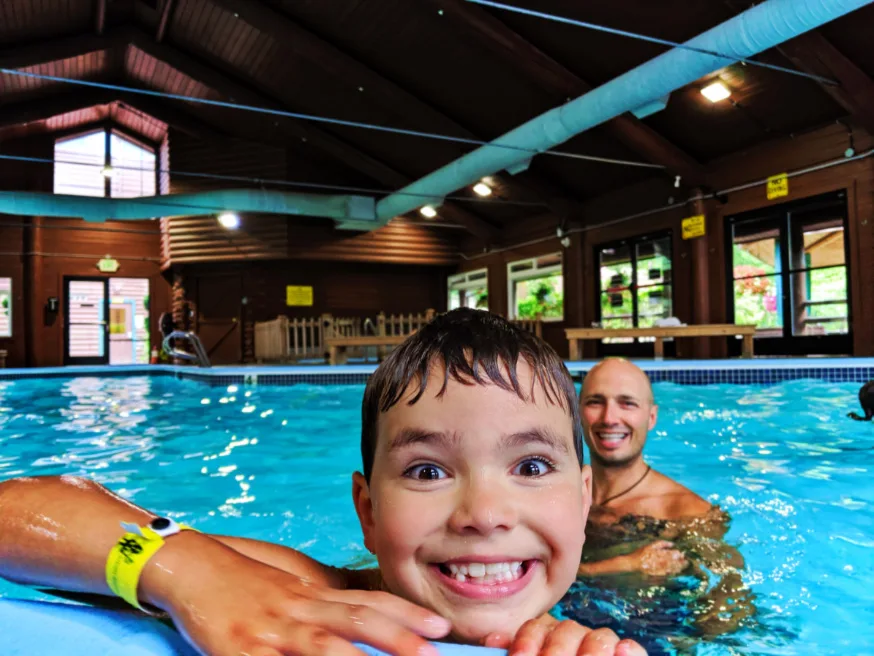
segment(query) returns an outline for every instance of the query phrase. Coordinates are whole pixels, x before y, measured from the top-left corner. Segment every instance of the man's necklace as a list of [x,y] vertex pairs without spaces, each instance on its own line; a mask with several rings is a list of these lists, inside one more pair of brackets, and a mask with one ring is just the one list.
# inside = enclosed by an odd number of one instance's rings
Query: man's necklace
[[644,480],[651,470],[651,466],[647,465],[647,468],[643,475],[633,484],[629,487],[621,492],[606,499],[598,505],[602,506],[606,506],[606,504],[630,492],[638,486]]

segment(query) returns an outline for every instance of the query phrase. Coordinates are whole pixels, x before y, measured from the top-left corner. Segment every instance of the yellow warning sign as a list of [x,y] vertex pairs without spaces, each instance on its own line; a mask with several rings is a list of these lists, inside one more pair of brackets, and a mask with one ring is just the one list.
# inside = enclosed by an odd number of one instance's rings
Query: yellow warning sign
[[700,237],[706,235],[706,222],[705,215],[696,215],[682,220],[682,238],[685,240]]
[[789,182],[787,173],[784,173],[767,178],[767,199],[771,200],[787,196],[789,195]]
[[313,306],[313,286],[286,286],[286,302],[287,306]]

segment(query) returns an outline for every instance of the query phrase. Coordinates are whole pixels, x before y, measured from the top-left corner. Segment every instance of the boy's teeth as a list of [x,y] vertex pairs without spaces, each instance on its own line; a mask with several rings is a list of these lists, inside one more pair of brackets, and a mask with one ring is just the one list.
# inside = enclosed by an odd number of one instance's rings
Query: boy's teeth
[[522,574],[522,561],[512,561],[511,562],[489,563],[448,564],[447,566],[452,577],[461,582],[468,581],[482,584],[509,582],[519,578]]

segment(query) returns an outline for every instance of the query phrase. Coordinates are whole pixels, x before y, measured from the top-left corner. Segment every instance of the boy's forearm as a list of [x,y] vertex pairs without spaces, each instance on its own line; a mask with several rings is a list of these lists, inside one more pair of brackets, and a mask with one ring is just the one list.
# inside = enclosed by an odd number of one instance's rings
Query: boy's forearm
[[[26,479],[15,479],[0,483],[0,576],[18,583],[100,594],[112,594],[105,581],[105,563],[110,550],[122,534],[121,521],[143,525],[154,519],[155,515],[126,501],[90,480],[68,477],[42,477]],[[209,536],[243,555],[319,584],[339,588],[352,587],[348,572],[327,567],[294,550],[278,545],[240,538]],[[204,556],[204,537],[184,534],[174,537],[148,564],[141,581],[142,598],[155,599],[145,588],[155,581],[158,587],[169,583],[161,575],[151,575],[150,569],[162,568],[162,561],[186,561],[188,549],[197,551],[197,559]],[[208,547],[206,552],[215,553],[215,548]]]
[[120,522],[149,523],[154,515],[125,501],[93,482],[84,479],[68,477],[42,477],[10,480],[0,483],[0,576],[18,583],[55,587],[77,591],[111,594],[105,580],[105,562],[109,552],[122,533]]

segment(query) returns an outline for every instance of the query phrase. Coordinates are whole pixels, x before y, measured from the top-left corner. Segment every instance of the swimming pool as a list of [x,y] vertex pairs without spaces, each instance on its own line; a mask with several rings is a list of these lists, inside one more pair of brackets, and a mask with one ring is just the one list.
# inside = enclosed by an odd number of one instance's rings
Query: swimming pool
[[[350,472],[359,465],[359,409],[363,384],[274,386],[212,385],[165,376],[130,376],[0,380],[0,478],[31,474],[77,474],[89,476],[143,505],[206,529],[280,542],[336,565],[365,565],[371,562],[363,545],[350,499]],[[734,634],[711,638],[692,647],[686,640],[684,654],[874,654],[874,606],[870,590],[874,577],[874,486],[871,479],[874,425],[846,420],[846,411],[856,408],[858,383],[794,380],[771,385],[681,385],[671,382],[656,382],[655,391],[663,412],[647,448],[650,463],[728,510],[734,519],[727,539],[746,557],[743,579],[755,596],[756,618]],[[641,588],[622,599],[611,593],[581,587],[570,594],[563,613],[587,605],[587,616],[618,619],[644,638],[652,653],[680,653],[664,637],[685,633],[673,623],[678,615],[660,611],[659,594],[681,601],[684,591]],[[34,597],[34,593],[0,581],[0,595]]]

